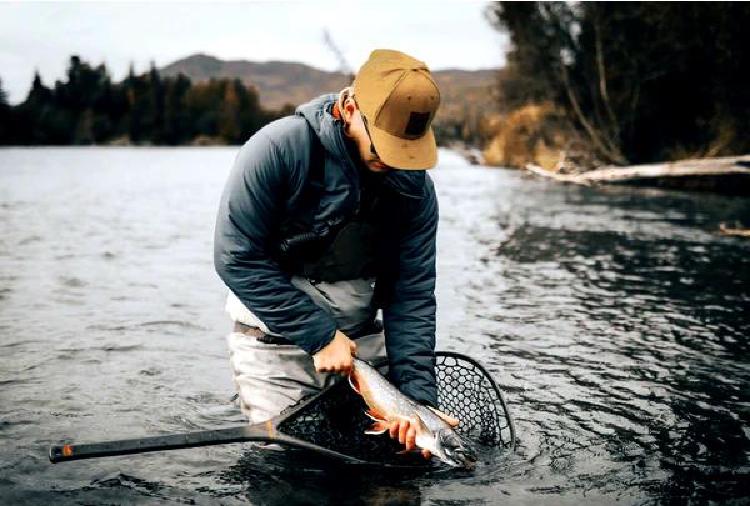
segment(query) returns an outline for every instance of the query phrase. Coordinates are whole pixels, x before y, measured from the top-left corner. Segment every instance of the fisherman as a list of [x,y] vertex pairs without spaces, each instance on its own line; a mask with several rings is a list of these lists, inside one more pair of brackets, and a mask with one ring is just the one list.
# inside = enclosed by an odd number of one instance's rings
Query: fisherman
[[[429,407],[437,407],[435,368],[435,240],[439,210],[433,184],[425,170],[434,166],[438,157],[431,124],[440,102],[440,93],[425,63],[395,50],[374,50],[359,71],[352,85],[337,94],[325,95],[299,107],[294,115],[274,121],[253,135],[240,150],[230,174],[219,207],[215,235],[215,268],[231,291],[226,306],[235,326],[228,338],[230,360],[242,410],[252,423],[264,421],[330,383],[333,373],[348,374],[352,369],[352,355],[368,360],[388,355],[389,379],[407,396]],[[416,427],[403,419],[390,425],[390,435],[413,450]]]

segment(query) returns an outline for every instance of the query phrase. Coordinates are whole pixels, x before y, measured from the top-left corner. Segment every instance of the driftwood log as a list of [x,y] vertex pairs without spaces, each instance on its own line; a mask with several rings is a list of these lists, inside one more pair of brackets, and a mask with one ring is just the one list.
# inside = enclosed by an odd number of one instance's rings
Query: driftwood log
[[550,178],[557,181],[588,185],[597,184],[623,184],[677,188],[689,190],[705,190],[733,194],[750,195],[750,155],[736,157],[726,157],[684,160],[665,163],[619,167],[613,166],[605,166],[578,174],[561,174],[546,170],[534,164],[526,165],[526,170],[534,174]]
[[750,238],[750,229],[746,228],[732,228],[726,227],[725,223],[721,223],[719,227],[719,233],[723,235],[734,236],[746,237]]

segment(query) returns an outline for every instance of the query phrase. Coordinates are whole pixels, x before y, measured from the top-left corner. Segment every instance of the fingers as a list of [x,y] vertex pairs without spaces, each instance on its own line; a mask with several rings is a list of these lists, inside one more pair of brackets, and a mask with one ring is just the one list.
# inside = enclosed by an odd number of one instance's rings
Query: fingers
[[389,428],[389,434],[391,438],[396,439],[402,444],[405,445],[405,450],[410,451],[416,448],[416,424],[410,423],[410,420],[398,420],[393,422]]
[[317,372],[332,372],[346,375],[351,372],[353,363],[352,357],[356,352],[356,344],[352,341],[343,333],[337,330],[331,342],[330,342],[313,356],[315,368]]
[[333,360],[319,359],[315,356],[314,361],[315,370],[318,372],[330,372],[347,375],[352,371],[352,362],[351,358],[339,360]]
[[392,439],[398,439],[400,425],[400,421],[396,421],[391,424],[391,425],[389,429],[389,434]]
[[318,372],[326,372],[335,373],[341,375],[347,375],[351,372],[351,367],[347,367],[342,365],[335,365],[324,369],[322,369]]
[[429,450],[425,449],[423,449],[421,453],[425,459],[430,459],[431,457],[431,453]]
[[407,452],[416,448],[416,428],[411,424],[406,434],[406,439],[404,442]]
[[321,370],[324,372],[331,372],[336,373],[342,375],[347,375],[351,372],[352,368],[351,362],[348,364],[340,363],[333,365],[328,368]]
[[337,373],[342,374],[349,374],[352,369],[352,362],[350,356],[347,361],[347,359],[337,361],[332,365],[330,370]]
[[[401,444],[406,444],[407,442],[406,437],[407,439],[407,433],[409,429],[409,425],[408,421],[402,421],[399,426],[398,439]],[[409,449],[408,447],[407,450]]]

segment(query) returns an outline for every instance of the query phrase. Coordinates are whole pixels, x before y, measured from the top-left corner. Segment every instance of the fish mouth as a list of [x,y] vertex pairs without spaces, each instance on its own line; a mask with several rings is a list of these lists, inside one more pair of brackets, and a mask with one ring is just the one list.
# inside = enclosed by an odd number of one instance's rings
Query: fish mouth
[[476,468],[477,460],[476,455],[471,452],[464,453],[462,452],[456,452],[449,457],[444,460],[449,465],[453,467],[458,467],[463,468],[468,470],[472,470]]
[[452,431],[440,431],[438,434],[438,445],[442,459],[445,463],[453,467],[461,467],[465,469],[473,469],[476,467],[477,455],[472,445]]

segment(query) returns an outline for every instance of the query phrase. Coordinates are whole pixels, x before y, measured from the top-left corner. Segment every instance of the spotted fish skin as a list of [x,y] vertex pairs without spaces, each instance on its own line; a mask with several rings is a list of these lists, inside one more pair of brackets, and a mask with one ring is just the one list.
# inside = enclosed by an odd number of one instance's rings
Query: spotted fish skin
[[379,434],[385,432],[393,421],[408,420],[416,424],[416,445],[420,448],[428,450],[440,460],[451,466],[473,467],[476,458],[472,448],[464,442],[447,422],[430,409],[414,401],[402,393],[367,362],[354,358],[354,366],[348,380],[355,391],[362,396],[369,409],[367,413],[375,422],[367,434]]

